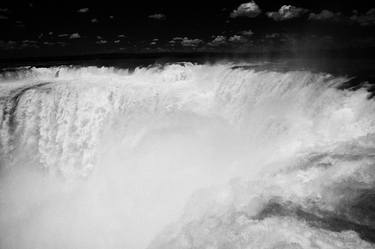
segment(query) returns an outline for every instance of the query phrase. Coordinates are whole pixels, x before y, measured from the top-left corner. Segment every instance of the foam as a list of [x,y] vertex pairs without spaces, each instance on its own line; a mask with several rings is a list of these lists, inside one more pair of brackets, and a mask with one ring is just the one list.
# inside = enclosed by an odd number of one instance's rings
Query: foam
[[[332,231],[332,227],[316,227],[293,212],[285,217],[278,214],[259,220],[259,216],[272,201],[315,216],[340,217],[348,224],[360,224],[371,230],[374,225],[372,218],[364,217],[352,206],[374,189],[373,152],[373,134],[375,130],[375,105],[365,88],[354,91],[338,90],[349,78],[305,71],[278,72],[267,70],[257,70],[228,63],[205,65],[183,63],[126,70],[113,68],[79,67],[32,68],[3,74],[0,85],[0,137],[2,209],[0,228],[12,227],[0,235],[1,246],[23,248],[27,245],[52,248],[144,248],[169,223],[176,221],[175,234],[166,232],[156,239],[150,248],[167,248],[172,240],[182,244],[193,228],[199,232],[180,248],[192,248],[196,245],[217,247],[229,243],[234,247],[246,244],[253,248],[309,248],[315,245],[325,248],[371,248],[365,237],[354,227],[348,231]],[[236,216],[237,212],[246,213],[246,225],[221,225],[219,229],[211,228],[207,238],[201,237],[208,221],[223,222],[224,217]],[[247,235],[245,241],[237,235],[231,238],[222,235],[233,233],[232,226]],[[204,224],[189,228],[191,223]]]

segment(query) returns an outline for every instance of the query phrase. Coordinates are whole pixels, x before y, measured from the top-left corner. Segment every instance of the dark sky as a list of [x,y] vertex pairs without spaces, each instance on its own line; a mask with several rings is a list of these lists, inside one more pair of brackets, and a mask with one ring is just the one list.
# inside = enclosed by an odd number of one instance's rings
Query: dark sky
[[369,48],[375,44],[375,4],[370,1],[325,1],[321,0],[307,1],[296,0],[282,1],[273,0],[243,1],[136,1],[112,1],[108,0],[96,1],[32,1],[2,0],[0,4],[0,57],[25,56],[72,55],[98,53],[129,52],[141,53],[171,51],[228,51],[243,52],[285,50],[344,49],[353,48]]

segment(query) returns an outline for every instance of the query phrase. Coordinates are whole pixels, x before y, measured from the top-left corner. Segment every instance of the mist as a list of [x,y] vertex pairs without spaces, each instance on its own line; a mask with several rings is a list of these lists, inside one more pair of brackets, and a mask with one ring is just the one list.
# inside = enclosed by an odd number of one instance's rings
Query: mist
[[[337,215],[350,221],[373,225],[373,220],[362,218],[350,208],[346,210],[339,208],[351,205],[363,189],[372,190],[375,183],[364,175],[375,173],[371,169],[371,135],[375,130],[373,101],[368,99],[366,88],[355,91],[337,90],[349,78],[305,71],[276,72],[267,70],[258,71],[251,69],[252,64],[242,65],[227,63],[204,65],[186,63],[168,65],[161,67],[137,68],[133,72],[112,68],[81,67],[35,68],[1,78],[1,110],[0,235],[1,248],[156,248],[192,248],[198,243],[202,248],[209,244],[200,234],[205,234],[207,221],[212,219],[220,223],[224,217],[234,217],[241,212],[247,214],[246,231],[265,226],[274,232],[275,236],[252,245],[266,248],[285,240],[289,243],[302,243],[299,237],[286,236],[281,224],[294,227],[293,234],[297,235],[301,230],[314,234],[315,241],[330,241],[332,248],[348,238],[342,232],[314,227],[292,215],[289,219],[280,218],[278,212],[270,218],[266,210],[272,200],[286,209],[299,208],[312,215],[322,211]],[[234,222],[213,231],[207,239],[226,240],[225,236],[214,231],[232,231],[238,228]],[[364,248],[370,247],[354,230],[349,242]],[[249,238],[266,236],[250,233]],[[346,187],[356,190],[349,192],[341,191]],[[190,241],[184,241],[188,233]]]

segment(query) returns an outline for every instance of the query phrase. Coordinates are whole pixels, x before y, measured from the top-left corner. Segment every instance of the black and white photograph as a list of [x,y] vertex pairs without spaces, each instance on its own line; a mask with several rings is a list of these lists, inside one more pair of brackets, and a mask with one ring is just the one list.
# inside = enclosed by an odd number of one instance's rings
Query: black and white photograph
[[375,2],[362,0],[281,0],[175,1],[1,0],[0,5],[0,249],[375,249]]

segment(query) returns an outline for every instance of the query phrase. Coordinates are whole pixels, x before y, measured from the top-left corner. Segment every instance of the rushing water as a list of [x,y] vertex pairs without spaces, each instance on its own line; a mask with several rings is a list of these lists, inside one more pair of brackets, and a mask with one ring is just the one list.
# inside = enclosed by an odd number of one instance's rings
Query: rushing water
[[3,73],[0,82],[0,248],[16,249],[131,248],[188,249],[199,248],[375,248],[375,104],[365,82],[353,90],[346,87],[351,78],[304,70],[275,70],[267,64],[236,64],[235,63],[199,64],[184,63],[161,66],[142,67],[131,70],[102,67],[77,67],[25,68]]

